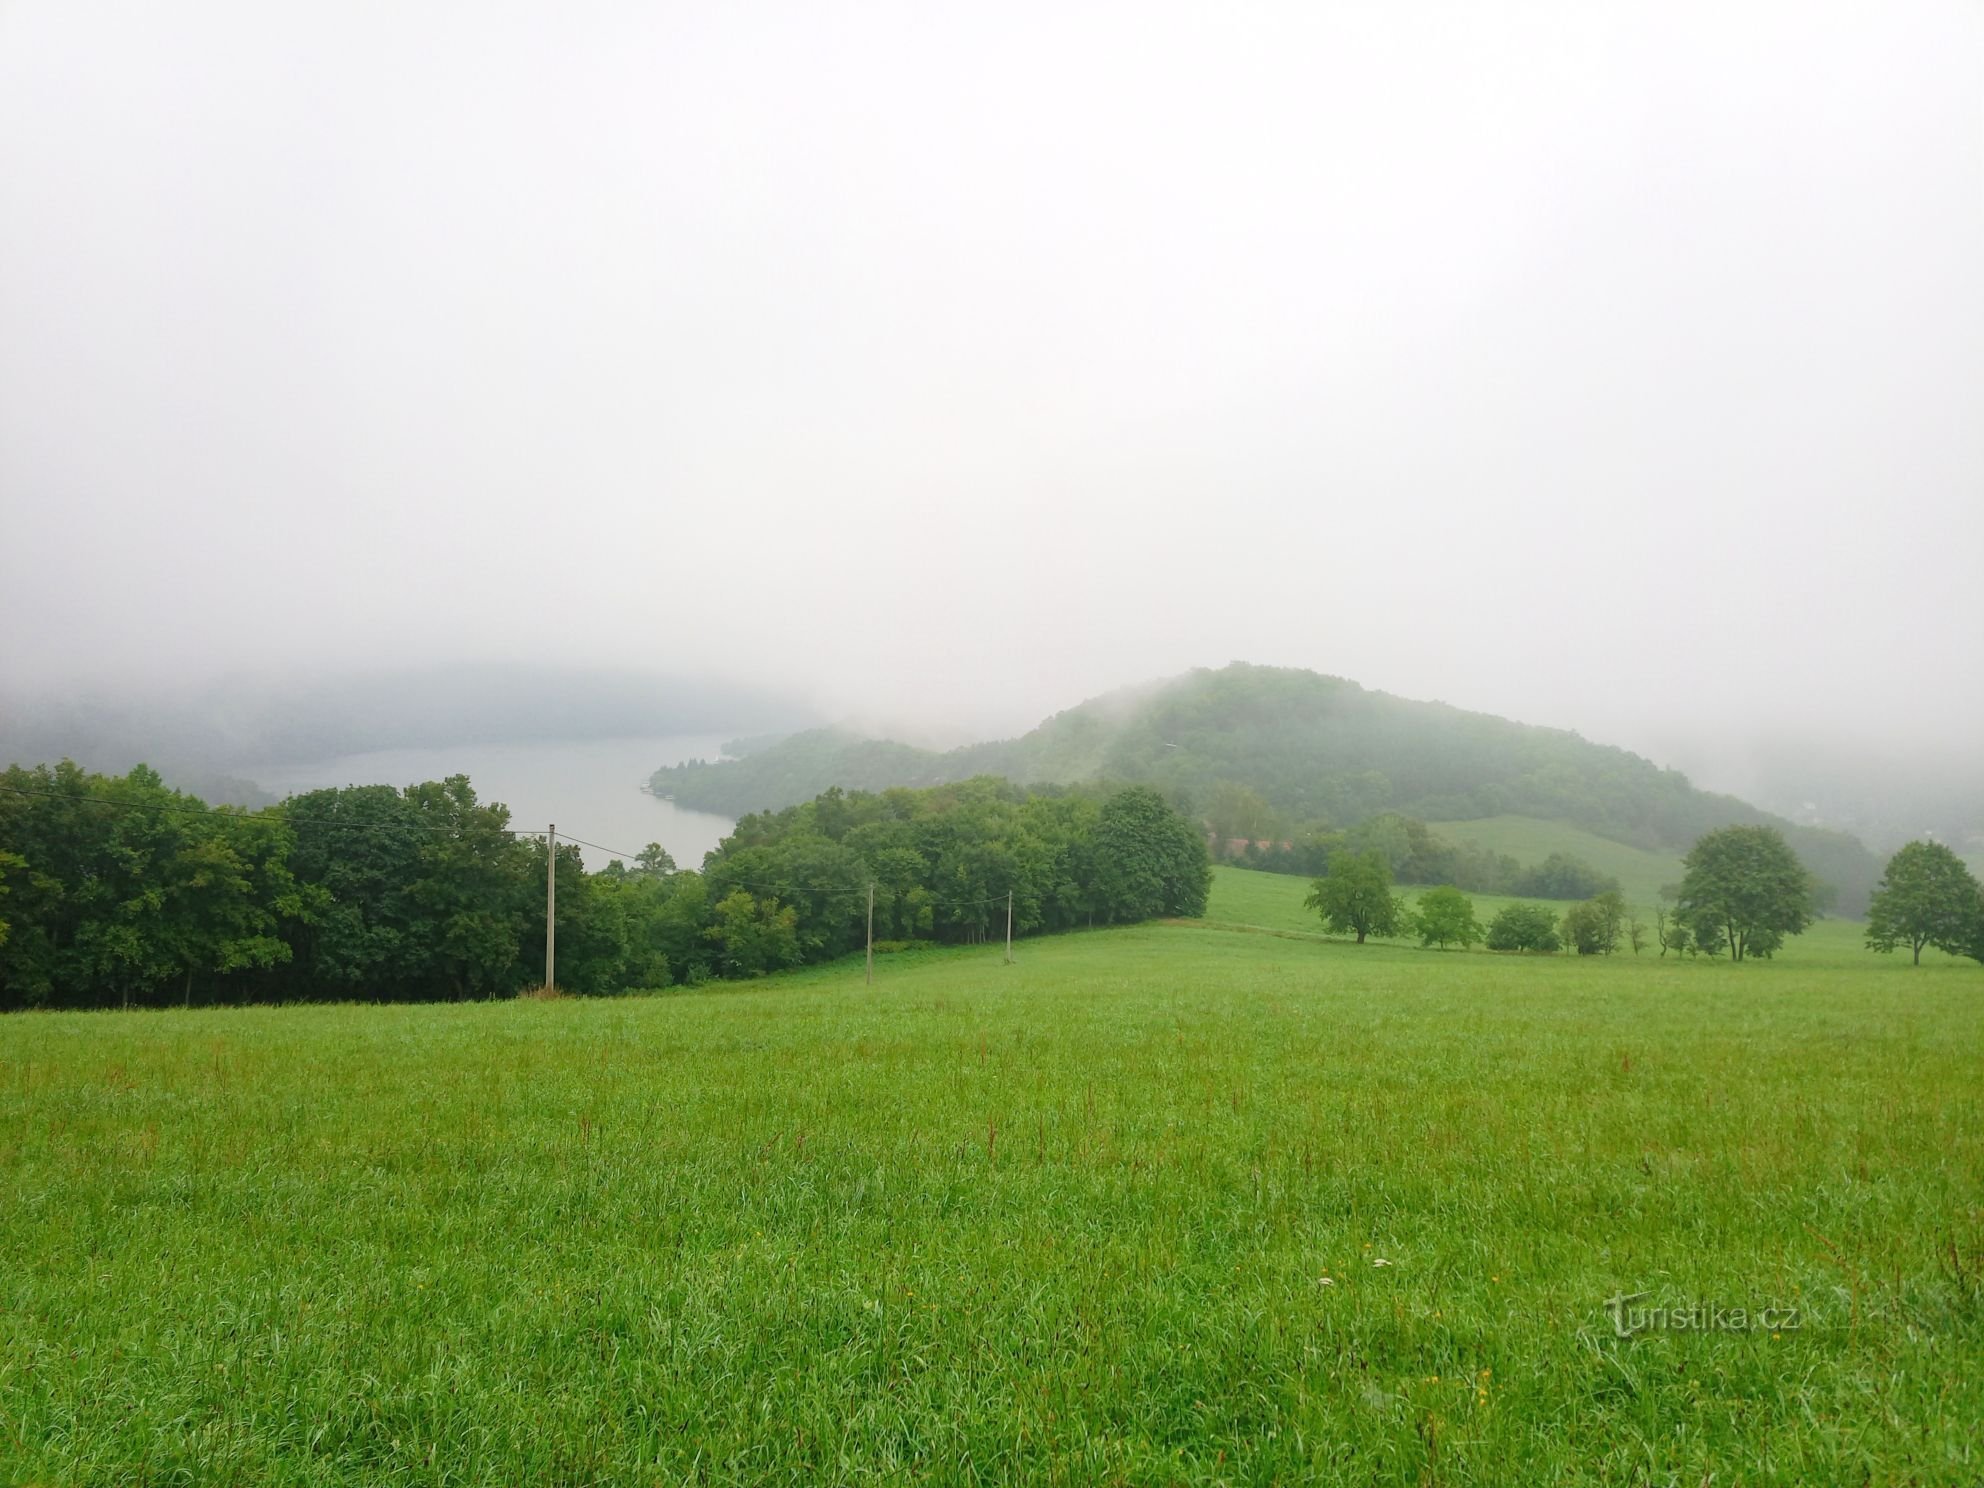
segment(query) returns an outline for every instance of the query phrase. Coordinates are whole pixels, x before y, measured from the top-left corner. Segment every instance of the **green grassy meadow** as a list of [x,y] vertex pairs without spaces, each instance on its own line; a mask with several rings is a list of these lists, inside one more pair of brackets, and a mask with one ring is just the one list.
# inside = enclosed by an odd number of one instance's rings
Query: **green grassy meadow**
[[[1221,870],[1208,920],[1024,941],[1011,968],[996,949],[882,956],[871,989],[856,963],[681,995],[594,1001],[19,1015],[0,1021],[0,1482],[444,1484],[865,1481],[1132,1483],[1978,1483],[1984,1463],[1984,969],[1861,952],[1855,926],[1804,938],[1770,963],[1443,953],[1312,939],[1303,880]],[[1604,1300],[1643,1291],[1642,1307],[1796,1308],[1796,1325],[1616,1334]]]

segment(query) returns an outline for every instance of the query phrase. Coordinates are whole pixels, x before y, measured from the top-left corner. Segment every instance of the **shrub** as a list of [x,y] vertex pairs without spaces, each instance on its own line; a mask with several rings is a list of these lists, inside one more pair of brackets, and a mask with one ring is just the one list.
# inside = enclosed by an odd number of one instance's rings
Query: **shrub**
[[1580,955],[1609,954],[1616,950],[1625,918],[1625,905],[1618,891],[1607,891],[1575,906],[1565,914],[1561,927],[1562,941]]
[[1603,873],[1584,860],[1562,852],[1549,854],[1543,863],[1522,870],[1516,877],[1511,891],[1519,895],[1556,900],[1582,900],[1620,888],[1617,880]]
[[1548,907],[1532,904],[1518,904],[1505,907],[1492,920],[1486,932],[1485,944],[1491,950],[1556,952],[1561,944],[1555,914]]

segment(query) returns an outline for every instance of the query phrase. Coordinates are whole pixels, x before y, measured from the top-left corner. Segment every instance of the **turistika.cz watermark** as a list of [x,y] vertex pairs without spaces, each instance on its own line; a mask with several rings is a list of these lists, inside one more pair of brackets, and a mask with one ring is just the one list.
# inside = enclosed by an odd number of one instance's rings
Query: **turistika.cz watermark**
[[1802,1325],[1802,1312],[1797,1306],[1732,1307],[1701,1300],[1675,1305],[1646,1305],[1650,1291],[1631,1294],[1618,1294],[1606,1299],[1603,1305],[1618,1338],[1630,1338],[1653,1332],[1740,1333],[1762,1331],[1774,1334],[1798,1330]]

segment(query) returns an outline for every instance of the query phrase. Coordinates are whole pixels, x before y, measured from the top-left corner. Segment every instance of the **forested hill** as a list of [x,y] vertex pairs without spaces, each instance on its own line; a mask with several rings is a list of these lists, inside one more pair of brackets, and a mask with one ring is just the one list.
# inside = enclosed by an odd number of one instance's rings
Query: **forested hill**
[[1217,799],[1251,794],[1274,819],[1270,830],[1287,831],[1316,821],[1346,826],[1387,810],[1432,821],[1514,814],[1567,821],[1614,840],[1651,849],[1683,850],[1705,830],[1725,824],[1767,822],[1782,828],[1810,869],[1837,889],[1842,909],[1862,903],[1880,868],[1863,844],[1844,834],[1798,827],[1737,799],[1697,790],[1684,776],[1622,749],[1590,742],[1572,732],[1529,725],[1441,704],[1404,699],[1310,671],[1236,664],[1098,697],[1053,717],[1022,737],[939,753],[830,730],[802,732],[728,760],[663,768],[652,777],[652,789],[684,806],[736,815],[795,804],[831,787],[876,790],[895,785],[932,785],[993,773],[1023,783],[1100,779],[1152,783],[1181,805],[1208,815]]

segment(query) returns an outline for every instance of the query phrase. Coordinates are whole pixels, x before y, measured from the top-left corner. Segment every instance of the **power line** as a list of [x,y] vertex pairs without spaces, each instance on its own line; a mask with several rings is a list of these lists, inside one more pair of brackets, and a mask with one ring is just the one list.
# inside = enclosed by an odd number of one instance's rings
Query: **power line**
[[[568,843],[591,848],[608,854],[614,858],[629,861],[636,861],[641,854],[621,850],[581,839],[567,832],[559,832],[558,836],[561,843]],[[546,836],[546,828],[532,831],[526,831],[525,835]]]

